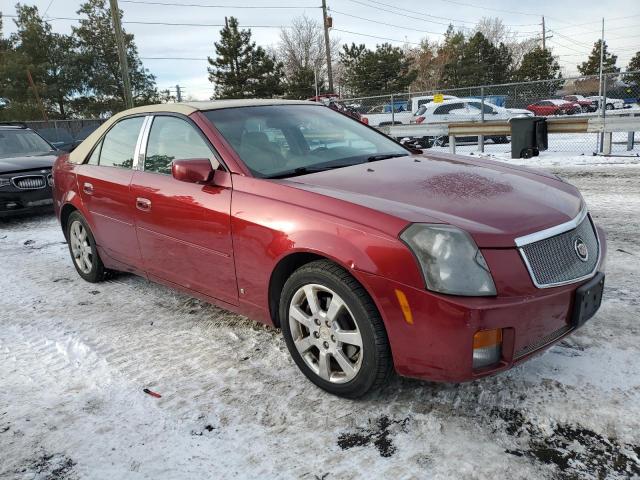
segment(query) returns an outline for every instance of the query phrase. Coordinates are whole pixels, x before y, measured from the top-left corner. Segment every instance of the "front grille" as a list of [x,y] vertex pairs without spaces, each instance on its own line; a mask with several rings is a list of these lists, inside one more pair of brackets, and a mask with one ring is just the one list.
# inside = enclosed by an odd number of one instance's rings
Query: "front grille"
[[31,175],[27,176],[13,177],[12,181],[16,188],[27,190],[44,188],[47,183],[45,176],[41,175]]
[[[560,234],[521,246],[520,251],[526,263],[533,281],[538,287],[542,288],[570,283],[589,277],[594,273],[599,261],[599,244],[595,229],[588,214],[575,228]],[[580,257],[578,246],[581,242],[586,246],[587,255],[586,259]]]
[[527,346],[516,352],[514,356],[514,360],[517,360],[553,342],[573,329],[572,325],[566,325],[555,331],[541,338],[535,342]]

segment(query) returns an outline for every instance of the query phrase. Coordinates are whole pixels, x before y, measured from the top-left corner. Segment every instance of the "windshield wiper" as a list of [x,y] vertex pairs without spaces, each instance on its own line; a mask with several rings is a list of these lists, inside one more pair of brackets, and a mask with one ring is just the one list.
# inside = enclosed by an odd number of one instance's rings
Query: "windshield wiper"
[[321,167],[299,167],[295,169],[285,172],[267,177],[267,178],[274,179],[286,178],[301,175],[320,172],[335,169],[356,165],[359,163],[345,163],[343,164],[330,165]]
[[393,154],[386,154],[374,155],[367,158],[367,161],[370,162],[388,159],[392,158],[408,156],[408,154],[406,153],[395,153]]

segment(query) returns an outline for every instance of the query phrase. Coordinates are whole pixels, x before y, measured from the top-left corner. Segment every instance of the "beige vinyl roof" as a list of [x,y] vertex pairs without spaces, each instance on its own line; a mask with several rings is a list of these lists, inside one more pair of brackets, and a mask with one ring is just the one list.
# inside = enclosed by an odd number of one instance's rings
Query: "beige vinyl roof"
[[178,103],[171,103],[150,105],[137,107],[120,112],[112,116],[97,129],[88,136],[69,156],[69,160],[74,163],[82,163],[90,152],[93,146],[112,125],[121,118],[131,115],[149,113],[157,113],[162,112],[177,113],[185,115],[189,115],[196,111],[202,111],[226,108],[251,107],[256,106],[283,105],[323,105],[316,102],[301,100],[263,99],[230,99],[228,100],[220,100]]

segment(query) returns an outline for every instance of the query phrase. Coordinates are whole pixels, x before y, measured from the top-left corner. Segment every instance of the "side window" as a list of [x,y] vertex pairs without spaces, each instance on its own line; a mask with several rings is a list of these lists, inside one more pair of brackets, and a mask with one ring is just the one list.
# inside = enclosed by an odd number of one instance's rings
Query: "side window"
[[98,165],[99,163],[100,152],[102,147],[102,141],[100,141],[96,146],[93,151],[86,164],[94,165]]
[[156,116],[153,121],[147,145],[144,166],[144,171],[165,174],[171,174],[171,164],[174,159],[199,159],[206,158],[211,160],[214,169],[218,167],[218,163],[209,147],[195,128],[183,119],[169,116]]
[[464,109],[464,104],[460,103],[455,103],[453,104],[443,105],[439,107],[435,108],[434,115],[439,115],[448,114],[454,110],[457,110]]
[[132,168],[135,149],[140,129],[145,117],[135,117],[119,121],[105,136],[102,142],[99,159],[99,165],[124,168]]

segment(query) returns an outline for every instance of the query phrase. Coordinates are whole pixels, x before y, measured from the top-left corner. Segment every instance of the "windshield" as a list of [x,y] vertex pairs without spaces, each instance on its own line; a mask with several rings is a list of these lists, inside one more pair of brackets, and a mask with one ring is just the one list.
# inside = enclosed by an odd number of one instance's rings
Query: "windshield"
[[0,158],[40,155],[50,153],[53,151],[51,146],[37,134],[29,130],[13,129],[11,130],[0,130]]
[[264,178],[292,176],[330,168],[336,168],[396,156],[408,155],[409,151],[388,138],[357,121],[323,106],[303,105],[276,105],[266,106],[220,109],[203,112],[220,132],[255,176]]

